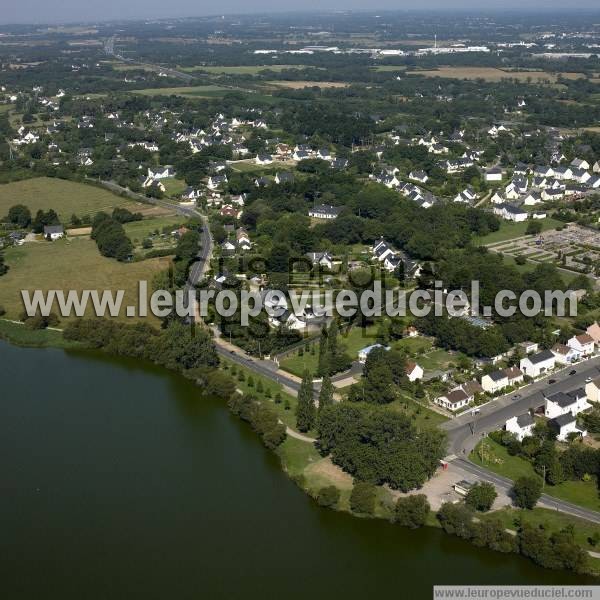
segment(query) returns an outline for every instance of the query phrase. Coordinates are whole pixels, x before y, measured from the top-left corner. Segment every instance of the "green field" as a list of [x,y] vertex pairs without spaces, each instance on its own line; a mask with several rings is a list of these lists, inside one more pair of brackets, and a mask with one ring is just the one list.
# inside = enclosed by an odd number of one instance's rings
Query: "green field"
[[187,186],[186,182],[184,180],[176,178],[168,178],[160,181],[165,187],[167,196],[178,197],[184,192]]
[[[469,457],[474,463],[484,467],[498,474],[514,480],[522,476],[531,476],[538,477],[529,461],[517,456],[510,456],[504,447],[488,438],[480,442]],[[587,482],[581,481],[567,481],[555,486],[545,485],[544,492],[549,495],[596,511],[600,511],[600,503],[596,483],[593,479]],[[483,459],[481,452],[482,443],[484,444]]]
[[[529,221],[517,223],[502,221],[499,230],[482,237],[474,236],[473,243],[480,245],[486,245],[508,240],[526,235],[526,231]],[[539,221],[542,225],[542,230],[554,229],[560,226],[564,226],[564,222],[548,217]]]
[[81,346],[78,342],[71,342],[64,339],[62,333],[53,329],[31,330],[26,327],[22,324],[14,323],[6,320],[0,319],[0,338],[18,346],[29,347],[43,347],[76,348]]
[[[51,242],[30,242],[21,246],[8,248],[5,252],[5,261],[10,268],[7,274],[2,277],[0,288],[0,303],[6,310],[6,318],[17,320],[22,311],[21,290],[73,290],[124,290],[124,305],[137,304],[138,282],[145,279],[150,284],[156,273],[167,268],[169,258],[152,259],[140,262],[124,263],[101,256],[94,241],[86,238],[72,238]],[[86,312],[86,316],[93,316],[91,304]],[[123,309],[119,318],[125,320],[125,313]],[[148,319],[155,321],[154,316]]]
[[203,86],[196,86],[164,88],[151,88],[132,90],[133,93],[151,96],[168,96],[172,95],[184,97],[193,97],[204,98],[221,97],[225,94],[232,91],[232,89],[214,85],[205,85]]
[[[338,337],[338,343],[343,346],[347,354],[355,361],[358,357],[358,351],[367,346],[374,344],[377,331],[376,325],[363,330],[354,326],[347,334],[341,331]],[[301,377],[305,370],[309,370],[313,375],[317,372],[318,362],[319,342],[313,342],[315,349],[314,355],[304,350],[302,357],[296,352],[285,358],[280,364],[281,368],[289,372]]]
[[125,206],[135,212],[137,206],[142,207],[146,206],[115,195],[103,189],[90,185],[53,178],[41,177],[0,185],[0,216],[5,216],[12,205],[23,204],[29,208],[33,215],[39,210],[55,209],[62,221],[68,222],[73,214],[80,216],[92,215],[99,211],[109,211],[118,206]]

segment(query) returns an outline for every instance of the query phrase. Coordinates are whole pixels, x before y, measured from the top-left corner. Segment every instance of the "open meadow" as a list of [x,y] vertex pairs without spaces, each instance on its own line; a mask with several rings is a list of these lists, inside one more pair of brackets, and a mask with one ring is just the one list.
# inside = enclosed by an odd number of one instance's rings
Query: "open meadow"
[[505,70],[489,67],[477,67],[471,66],[465,67],[443,66],[436,70],[408,71],[407,74],[412,75],[419,75],[427,77],[436,77],[460,79],[483,79],[490,82],[497,82],[507,78],[516,79],[522,82],[540,83],[547,80],[555,84],[559,76],[568,79],[573,79],[584,78],[584,74],[568,72],[560,73],[544,71],[517,71]]

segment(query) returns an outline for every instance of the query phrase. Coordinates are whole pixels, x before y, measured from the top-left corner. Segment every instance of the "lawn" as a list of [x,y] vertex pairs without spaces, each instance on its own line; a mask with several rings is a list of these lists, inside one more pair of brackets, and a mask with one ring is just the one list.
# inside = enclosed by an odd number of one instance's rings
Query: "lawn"
[[[507,449],[487,437],[482,443],[481,441],[469,457],[474,463],[484,467],[498,474],[514,480],[522,476],[537,476],[531,463],[522,458],[508,455]],[[596,482],[592,480],[587,482],[581,481],[567,481],[556,486],[545,485],[544,492],[549,495],[596,511],[600,511],[600,502]],[[481,447],[484,443],[483,457]]]
[[590,545],[587,539],[596,534],[600,535],[600,526],[589,521],[581,519],[553,510],[536,507],[532,510],[525,510],[508,507],[488,514],[490,518],[499,518],[507,529],[517,530],[519,518],[522,522],[531,524],[537,527],[541,526],[548,532],[552,532],[559,531],[567,527],[572,526],[574,531],[575,539],[579,545],[587,550],[600,551],[599,547]]
[[[354,327],[347,332],[340,332],[338,339],[338,343],[343,346],[347,354],[355,361],[358,357],[358,351],[365,347],[376,343],[376,339],[377,326],[372,326],[365,329]],[[302,376],[307,369],[315,376],[318,364],[319,342],[314,342],[315,353],[313,354],[304,350],[302,356],[295,352],[284,359],[280,364],[281,368],[289,372],[298,376]]]
[[421,405],[408,395],[402,393],[402,399],[395,401],[388,405],[390,409],[408,416],[412,419],[417,426],[421,428],[426,427],[432,427],[440,425],[448,420],[448,418],[428,408]]
[[[137,248],[145,238],[151,237],[155,248],[169,247],[175,245],[175,240],[169,233],[185,222],[185,218],[180,216],[166,216],[154,218],[145,219],[124,224],[125,232]],[[165,238],[162,238],[163,228],[169,231]],[[159,232],[159,236],[154,235],[157,230]]]
[[51,329],[35,330],[31,330],[21,324],[11,322],[6,320],[0,319],[0,339],[6,340],[15,345],[27,347],[45,347],[76,348],[81,346],[78,342],[72,342],[68,341],[63,338],[62,332]]
[[202,98],[221,97],[225,94],[231,91],[231,89],[220,86],[210,85],[206,85],[202,86],[187,86],[167,88],[151,88],[131,90],[134,93],[151,96],[170,96],[172,95],[184,97],[195,97]]
[[160,181],[165,187],[166,192],[165,192],[167,196],[175,197],[179,197],[183,193],[187,187],[186,181],[176,178],[167,178]]
[[393,343],[392,347],[399,350],[404,350],[411,356],[416,356],[422,353],[430,351],[433,345],[432,339],[421,336],[417,337],[411,337],[403,338]]
[[0,216],[5,216],[12,205],[23,204],[29,208],[33,215],[39,210],[55,209],[62,221],[68,222],[73,214],[80,216],[93,215],[101,210],[111,212],[113,208],[124,206],[134,211],[146,206],[118,196],[98,187],[55,178],[41,177],[0,185]]
[[[502,221],[501,225],[499,230],[482,237],[476,236],[473,240],[475,244],[484,245],[488,245],[509,240],[514,238],[521,237],[526,235],[526,231],[529,221],[517,223]],[[548,217],[539,221],[542,226],[542,231],[553,229],[560,226],[564,226],[564,223]]]
[[453,363],[457,361],[460,355],[459,353],[454,354],[442,349],[435,349],[430,352],[418,357],[417,362],[425,371],[444,371]]
[[[52,243],[44,241],[27,243],[22,246],[12,247],[6,250],[5,259],[10,268],[7,274],[2,277],[0,288],[0,303],[6,310],[6,318],[17,319],[22,311],[21,289],[32,290],[39,289],[45,291],[49,289],[64,290],[125,290],[123,305],[137,304],[138,282],[143,279],[149,282],[149,287],[154,276],[160,271],[166,269],[169,263],[169,258],[158,258],[139,262],[123,263],[101,256],[94,241],[84,238],[58,240]],[[92,306],[86,310],[86,316],[92,316]],[[126,319],[124,307],[119,318]],[[155,323],[156,317],[148,317]]]

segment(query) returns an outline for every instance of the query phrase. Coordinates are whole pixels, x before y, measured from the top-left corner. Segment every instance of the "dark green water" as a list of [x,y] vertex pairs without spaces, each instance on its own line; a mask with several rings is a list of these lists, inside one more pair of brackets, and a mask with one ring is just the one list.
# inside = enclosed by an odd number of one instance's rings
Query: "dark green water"
[[222,403],[201,397],[195,387],[173,374],[132,362],[51,350],[18,349],[0,342],[0,595],[1,599],[90,599],[285,598],[362,598],[374,593],[400,598],[430,598],[433,583],[575,583],[587,580],[539,569],[522,558],[482,551],[431,528],[413,532],[382,522],[361,520],[319,508],[281,472],[276,457],[266,451],[247,427],[229,415]]

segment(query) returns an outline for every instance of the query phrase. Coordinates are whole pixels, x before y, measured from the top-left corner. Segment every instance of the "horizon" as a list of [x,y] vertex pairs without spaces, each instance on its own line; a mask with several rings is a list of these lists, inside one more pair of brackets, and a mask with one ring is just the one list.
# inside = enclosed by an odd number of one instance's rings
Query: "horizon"
[[[250,10],[246,10],[244,5],[238,6],[238,0],[230,0],[223,5],[223,10],[214,13],[212,8],[206,11],[193,6],[188,6],[189,0],[177,0],[169,5],[168,10],[163,10],[164,4],[149,5],[139,0],[130,1],[126,9],[117,0],[108,0],[100,7],[83,6],[78,0],[68,0],[57,7],[55,2],[42,2],[38,0],[26,0],[17,5],[13,5],[0,16],[0,26],[24,26],[61,25],[192,19],[207,19],[225,17],[269,16],[274,13],[278,15],[328,15],[342,13],[370,14],[427,13],[469,13],[480,15],[540,14],[543,10],[543,16],[568,13],[578,10],[585,14],[600,14],[600,7],[593,0],[578,0],[567,7],[557,0],[535,0],[525,5],[515,0],[491,0],[488,6],[481,8],[472,0],[457,0],[450,5],[436,0],[425,0],[421,8],[390,6],[383,0],[383,5],[365,9],[355,0],[350,0],[338,6],[336,1],[324,3],[310,0],[299,10],[266,0],[262,0]],[[35,19],[29,18],[33,13],[39,16]]]

